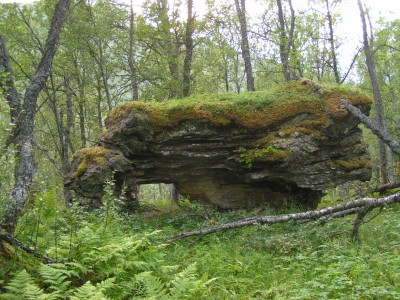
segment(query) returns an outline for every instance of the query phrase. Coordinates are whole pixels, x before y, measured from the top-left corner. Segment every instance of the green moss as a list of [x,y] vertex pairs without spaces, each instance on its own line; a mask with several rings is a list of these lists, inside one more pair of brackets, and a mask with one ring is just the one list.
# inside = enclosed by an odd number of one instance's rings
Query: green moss
[[78,158],[80,161],[75,173],[73,175],[75,179],[79,178],[85,173],[87,169],[89,164],[101,166],[101,167],[105,165],[106,163],[106,158],[110,151],[109,149],[104,148],[100,146],[95,146],[88,148],[84,148],[80,150],[74,155],[74,159]]
[[365,159],[357,157],[355,157],[348,160],[334,160],[333,163],[338,166],[346,170],[350,170],[364,168],[371,168],[371,162],[369,159]]
[[187,98],[162,102],[129,102],[117,108],[109,115],[108,126],[110,133],[123,129],[126,119],[131,117],[134,112],[145,112],[148,116],[150,121],[155,128],[171,127],[182,121],[188,120],[205,119],[216,125],[226,125],[233,122],[248,128],[259,128],[277,124],[302,113],[306,113],[310,115],[307,126],[302,126],[310,129],[317,128],[328,122],[328,115],[339,118],[348,113],[340,107],[340,99],[344,98],[354,105],[372,103],[371,99],[358,91],[352,90],[346,87],[338,86],[325,87],[318,90],[310,81],[302,79],[277,86],[272,90],[238,94],[195,95]]
[[238,150],[239,154],[237,160],[242,163],[245,163],[250,169],[255,161],[271,161],[269,162],[281,160],[287,156],[287,152],[281,149],[271,146],[267,146],[263,148],[255,148],[249,149],[241,148]]
[[82,160],[79,165],[76,171],[73,175],[73,176],[75,179],[79,178],[86,172],[87,168],[87,163],[86,159],[82,159]]

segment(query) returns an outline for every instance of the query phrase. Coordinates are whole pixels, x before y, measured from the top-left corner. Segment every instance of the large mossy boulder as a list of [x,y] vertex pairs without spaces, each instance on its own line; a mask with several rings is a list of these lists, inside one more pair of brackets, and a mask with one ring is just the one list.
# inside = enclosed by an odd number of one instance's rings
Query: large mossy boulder
[[372,99],[362,93],[343,87],[319,87],[306,80],[297,80],[277,87],[273,90],[239,94],[201,95],[184,99],[161,102],[129,102],[115,109],[106,120],[107,131],[101,135],[98,146],[82,149],[74,155],[73,168],[65,184],[78,194],[90,199],[101,199],[105,182],[113,176],[118,187],[123,184],[174,183],[180,194],[212,203],[221,208],[247,208],[262,205],[279,208],[291,205],[314,208],[319,202],[324,190],[352,180],[370,180],[371,163],[356,120],[339,103],[344,98],[368,115]]

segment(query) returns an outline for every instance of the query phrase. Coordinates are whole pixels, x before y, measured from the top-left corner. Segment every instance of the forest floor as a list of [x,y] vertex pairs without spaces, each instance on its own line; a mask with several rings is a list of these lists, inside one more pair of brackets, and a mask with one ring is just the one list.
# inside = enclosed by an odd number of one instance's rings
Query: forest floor
[[[370,213],[365,220],[372,219],[360,228],[362,246],[349,238],[355,216],[335,220],[322,224],[317,222],[276,224],[271,226],[259,225],[198,237],[189,238],[169,243],[168,237],[187,231],[208,227],[214,224],[229,222],[255,214],[254,212],[238,211],[219,213],[204,206],[186,201],[179,208],[161,200],[158,210],[147,211],[131,216],[121,216],[113,206],[107,206],[95,213],[88,213],[77,207],[63,213],[54,214],[47,205],[40,210],[26,215],[19,226],[19,238],[27,244],[35,243],[36,249],[60,262],[52,265],[38,264],[37,260],[21,251],[12,259],[3,259],[0,271],[0,299],[222,299],[400,299],[400,226],[398,205],[386,207],[376,216],[377,210]],[[332,203],[323,202],[321,207]]]

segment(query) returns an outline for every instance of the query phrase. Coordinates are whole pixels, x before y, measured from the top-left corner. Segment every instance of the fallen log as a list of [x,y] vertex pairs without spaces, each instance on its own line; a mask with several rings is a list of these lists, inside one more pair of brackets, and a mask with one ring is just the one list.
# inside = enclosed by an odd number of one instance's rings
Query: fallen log
[[53,263],[54,261],[53,259],[40,253],[37,251],[22,243],[22,242],[15,238],[2,232],[0,232],[0,241],[3,241],[9,244],[21,249],[26,252],[38,258],[43,260],[44,263]]
[[[208,228],[206,228],[199,230],[182,233],[169,238],[169,242],[171,242],[193,236],[199,236],[227,230],[235,229],[258,224],[265,224],[270,225],[278,223],[283,223],[291,221],[318,220],[326,221],[332,218],[342,217],[353,214],[358,214],[360,210],[368,212],[376,208],[386,205],[400,202],[400,192],[381,198],[362,198],[317,210],[313,210],[304,212],[280,215],[272,216],[261,216],[244,219],[229,223],[222,224]],[[361,221],[357,219],[357,230]]]
[[382,193],[390,189],[400,188],[400,181],[396,181],[394,182],[389,183],[382,185],[378,186],[372,191],[375,192]]

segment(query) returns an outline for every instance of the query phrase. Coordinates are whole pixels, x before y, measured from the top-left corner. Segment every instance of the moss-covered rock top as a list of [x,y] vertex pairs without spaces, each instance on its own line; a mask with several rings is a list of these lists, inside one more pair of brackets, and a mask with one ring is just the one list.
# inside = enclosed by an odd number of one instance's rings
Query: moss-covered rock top
[[359,91],[342,86],[316,87],[312,82],[302,79],[277,86],[273,90],[238,94],[195,95],[187,98],[162,102],[129,102],[115,109],[108,117],[107,126],[110,131],[121,129],[121,123],[135,112],[144,112],[149,118],[150,123],[155,127],[171,127],[182,121],[189,120],[205,119],[214,124],[227,125],[233,122],[248,128],[256,128],[265,127],[282,122],[294,116],[305,113],[313,116],[313,122],[308,121],[307,127],[321,126],[327,122],[327,113],[334,118],[339,118],[347,116],[347,111],[340,106],[340,99],[347,99],[352,105],[371,104],[371,98]]

